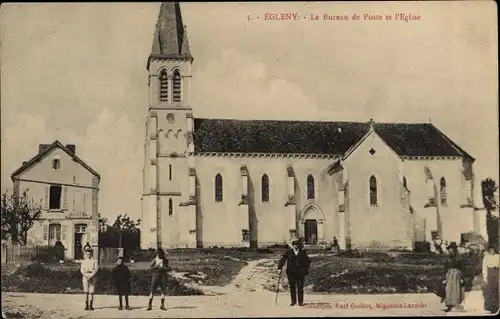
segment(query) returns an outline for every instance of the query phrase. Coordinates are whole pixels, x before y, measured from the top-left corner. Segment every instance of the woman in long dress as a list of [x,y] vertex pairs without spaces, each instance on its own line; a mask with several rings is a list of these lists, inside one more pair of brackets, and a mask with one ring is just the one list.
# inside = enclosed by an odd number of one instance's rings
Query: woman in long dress
[[499,308],[499,270],[500,258],[498,252],[496,248],[490,245],[489,249],[489,253],[485,254],[483,260],[482,271],[483,277],[485,284],[483,291],[484,295],[484,309],[492,313],[496,313]]
[[445,291],[446,293],[445,298],[446,312],[450,311],[457,306],[458,306],[464,301],[465,291],[464,281],[463,276],[464,276],[465,268],[464,262],[458,255],[458,248],[455,242],[452,242],[447,248],[449,255],[448,259],[445,263],[445,282]]

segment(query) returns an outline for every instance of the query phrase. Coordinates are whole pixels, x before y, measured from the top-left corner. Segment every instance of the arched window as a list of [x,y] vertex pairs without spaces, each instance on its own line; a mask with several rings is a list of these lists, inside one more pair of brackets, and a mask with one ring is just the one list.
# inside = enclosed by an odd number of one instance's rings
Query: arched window
[[403,177],[403,186],[407,189],[408,189],[407,185],[407,181],[406,177]]
[[440,181],[440,197],[441,205],[443,206],[447,206],[447,197],[446,182],[444,177],[442,177]]
[[310,174],[307,178],[307,199],[314,199],[315,197],[315,188],[314,177],[311,175]]
[[377,183],[376,177],[372,175],[369,180],[370,199],[370,205],[375,206],[378,204]]
[[262,177],[261,185],[262,189],[262,202],[269,202],[269,179],[267,175],[265,173]]
[[169,89],[168,76],[166,70],[162,70],[160,73],[159,80],[159,84],[160,88],[159,93],[159,98],[161,102],[168,102],[168,93]]
[[173,202],[171,198],[169,200],[169,208],[168,206],[169,212],[169,216],[172,216],[173,214]]
[[181,89],[181,76],[179,71],[177,70],[175,70],[173,74],[173,102],[181,102],[181,98],[182,94]]
[[223,180],[221,175],[219,174],[217,174],[215,178],[215,201],[218,202],[222,202],[223,200]]

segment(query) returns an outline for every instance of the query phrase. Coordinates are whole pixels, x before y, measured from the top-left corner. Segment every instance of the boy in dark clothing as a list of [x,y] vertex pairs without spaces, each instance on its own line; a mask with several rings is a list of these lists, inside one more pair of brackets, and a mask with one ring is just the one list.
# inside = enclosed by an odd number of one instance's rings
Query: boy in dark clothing
[[124,263],[123,257],[118,257],[117,263],[112,272],[112,280],[116,289],[117,293],[119,296],[119,310],[123,310],[122,296],[124,296],[126,305],[125,309],[130,310],[129,303],[129,296],[131,293],[131,286],[130,282],[131,276],[130,272],[128,268]]
[[151,261],[150,267],[153,271],[153,276],[152,280],[151,287],[150,297],[147,310],[152,310],[152,304],[153,298],[157,288],[160,287],[161,291],[161,310],[166,310],[164,303],[166,290],[167,280],[167,271],[169,270],[168,261],[164,251],[160,247],[157,252],[157,257]]
[[288,279],[290,288],[291,300],[291,306],[294,306],[297,302],[297,294],[298,296],[298,301],[300,306],[303,306],[305,277],[308,273],[309,267],[311,262],[306,252],[302,247],[301,243],[297,240],[292,242],[292,248],[287,250],[278,263],[278,268],[280,271],[286,262],[287,264],[286,272]]

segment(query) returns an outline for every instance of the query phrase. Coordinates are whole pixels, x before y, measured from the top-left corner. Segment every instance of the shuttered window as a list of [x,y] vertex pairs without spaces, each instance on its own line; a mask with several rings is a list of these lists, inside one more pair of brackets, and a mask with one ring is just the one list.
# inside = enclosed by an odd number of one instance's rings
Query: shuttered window
[[68,189],[67,187],[63,187],[62,190],[63,191],[62,198],[62,209],[66,209],[68,208],[67,205]]
[[173,102],[181,102],[182,95],[181,82],[181,78],[180,74],[178,70],[175,70],[173,74]]
[[43,225],[43,239],[44,241],[48,241],[49,225]]
[[44,192],[44,198],[43,205],[43,209],[48,210],[49,208],[49,186],[46,186]]
[[169,89],[167,88],[169,87],[168,78],[167,72],[164,70],[162,70],[160,74],[159,81],[160,88],[160,92],[159,97],[161,102],[168,102],[168,93]]
[[61,239],[61,225],[59,224],[51,224],[49,227],[49,240],[54,242]]
[[49,205],[49,209],[61,209],[61,205],[62,203],[61,199],[62,193],[62,187],[59,185],[51,185],[50,188]]

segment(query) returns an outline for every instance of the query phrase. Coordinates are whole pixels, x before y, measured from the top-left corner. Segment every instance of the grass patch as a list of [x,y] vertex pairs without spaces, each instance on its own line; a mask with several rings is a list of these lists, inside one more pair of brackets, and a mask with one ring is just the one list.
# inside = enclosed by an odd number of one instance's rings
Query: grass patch
[[[433,257],[407,254],[393,257],[380,255],[369,257],[363,255],[354,257],[323,256],[313,257],[306,285],[313,285],[313,291],[317,292],[354,294],[405,293],[423,293],[430,292],[443,280],[444,274],[443,264],[446,257],[438,256]],[[474,259],[466,259],[466,290],[470,289],[468,283],[480,270],[480,265]]]
[[200,284],[212,286],[221,286],[229,284],[232,280],[247,263],[244,261],[231,259],[230,257],[218,256],[191,256],[181,255],[170,258],[169,263],[173,271],[180,272],[186,272],[188,276],[202,273],[204,278],[197,278],[196,281]]
[[[62,267],[57,270],[50,269],[38,263],[34,263],[26,266],[22,266],[15,273],[8,275],[2,275],[2,291],[11,292],[46,293],[54,293],[79,294],[83,293],[82,286],[82,276],[78,269],[71,267],[66,268]],[[151,272],[147,270],[134,270],[132,274],[131,282],[133,295],[145,295],[149,294],[151,276]],[[171,296],[203,295],[202,291],[188,287],[182,284],[176,279],[169,276],[167,283],[167,294]],[[111,285],[111,268],[101,268],[97,274],[96,294],[115,294],[114,289]]]
[[[239,252],[231,254],[226,251],[215,254],[208,252],[182,252],[171,250],[168,255],[171,271],[187,274],[182,278],[168,277],[168,295],[199,295],[203,294],[200,290],[191,288],[185,284],[195,281],[197,284],[219,286],[229,284],[232,280],[247,263],[234,256],[242,257],[247,260],[265,258],[257,252],[251,253]],[[13,273],[2,273],[2,291],[17,292],[50,293],[82,293],[80,267],[78,263],[67,262],[63,264],[56,263],[46,264],[35,263],[21,267]],[[152,274],[149,268],[150,260],[148,255],[147,261],[127,263],[132,275],[132,294],[137,295],[148,295]],[[96,294],[114,294],[114,290],[110,283],[110,273],[115,264],[100,264],[100,269],[97,276]]]

